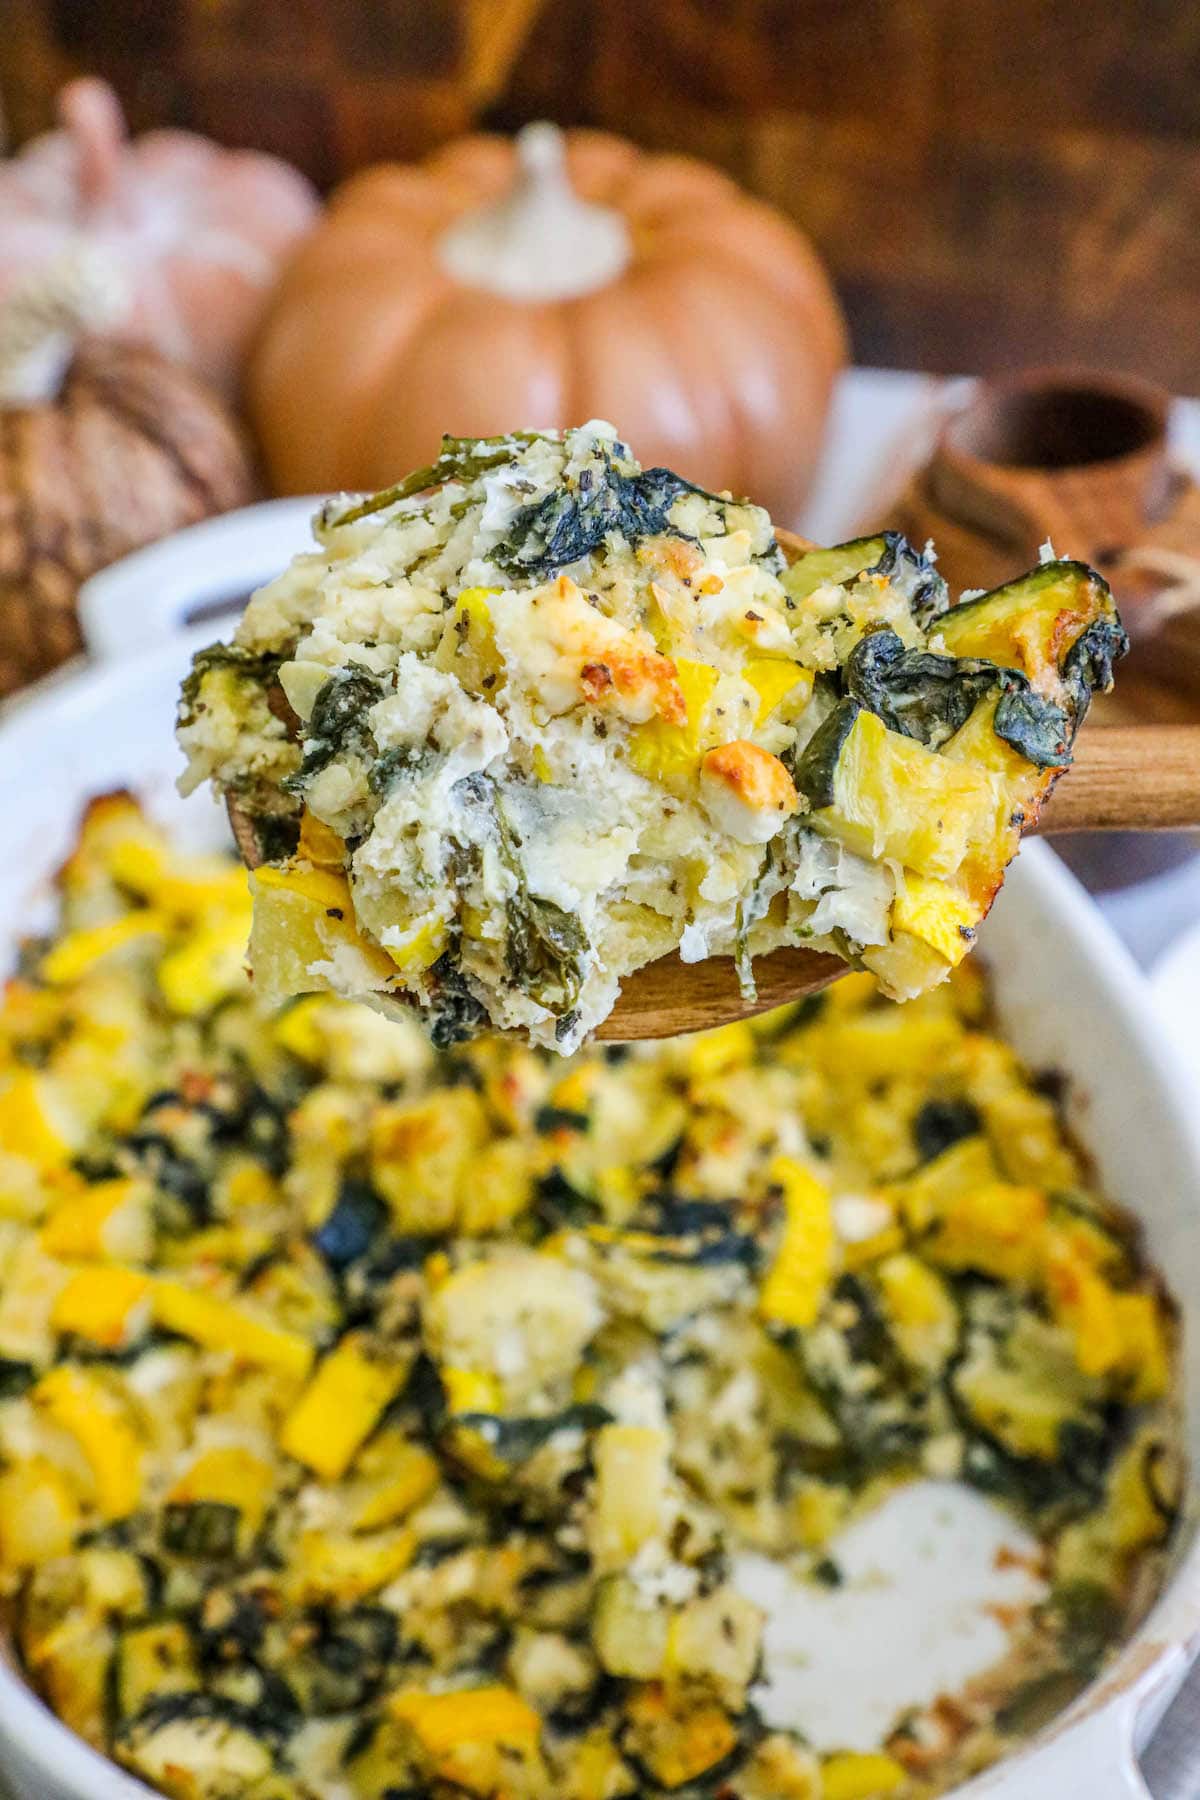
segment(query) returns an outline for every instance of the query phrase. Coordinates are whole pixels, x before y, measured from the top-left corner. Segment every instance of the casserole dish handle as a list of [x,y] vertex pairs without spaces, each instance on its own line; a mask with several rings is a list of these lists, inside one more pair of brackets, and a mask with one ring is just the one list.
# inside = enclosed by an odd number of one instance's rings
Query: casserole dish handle
[[312,546],[310,523],[322,497],[305,496],[264,502],[203,521],[120,559],[85,582],[78,594],[78,614],[86,649],[97,660],[121,657],[158,645],[201,619],[224,620],[238,613],[253,590],[281,571],[296,552]]
[[965,1793],[980,1800],[1085,1800],[1152,1800],[1151,1792],[1139,1768],[1134,1749],[1138,1704],[1129,1695],[1098,1706],[1045,1742],[1014,1753],[992,1773],[969,1785]]

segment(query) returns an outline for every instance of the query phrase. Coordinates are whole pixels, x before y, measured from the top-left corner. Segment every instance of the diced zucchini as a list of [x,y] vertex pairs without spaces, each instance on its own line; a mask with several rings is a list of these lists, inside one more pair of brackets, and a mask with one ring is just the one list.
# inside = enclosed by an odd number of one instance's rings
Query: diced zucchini
[[823,585],[847,585],[859,578],[871,576],[885,577],[908,601],[914,617],[927,620],[942,612],[948,603],[946,585],[928,558],[915,550],[899,532],[885,532],[875,536],[856,539],[837,546],[812,550],[799,555],[781,579],[792,600],[801,602]]
[[694,1696],[667,1696],[661,1687],[651,1683],[634,1692],[627,1705],[628,1724],[623,1742],[626,1753],[658,1786],[672,1792],[706,1776],[710,1779],[734,1759],[740,1749],[738,1728],[722,1707]]
[[603,1580],[597,1588],[591,1624],[592,1641],[602,1667],[611,1675],[634,1680],[654,1680],[662,1675],[666,1664],[671,1615],[665,1606],[644,1599],[633,1582],[624,1575],[613,1575]]
[[200,1687],[191,1634],[181,1621],[169,1620],[135,1627],[123,1632],[115,1654],[115,1698],[119,1716],[124,1719],[135,1718],[147,1701],[165,1695],[192,1691]]
[[292,1573],[299,1599],[309,1601],[335,1601],[349,1606],[384,1587],[408,1567],[417,1546],[412,1530],[400,1527],[364,1535],[346,1535],[317,1528],[301,1532],[294,1551]]
[[690,1682],[710,1689],[731,1711],[742,1711],[747,1689],[759,1660],[763,1622],[761,1610],[731,1587],[723,1584],[711,1593],[693,1598],[672,1618],[667,1649],[668,1678],[672,1682]]
[[967,1353],[955,1367],[952,1378],[955,1399],[972,1422],[1014,1455],[1050,1462],[1061,1454],[1063,1428],[1075,1424],[1095,1430],[1099,1386],[1079,1370],[1066,1333],[1024,1311],[1006,1336],[998,1338],[987,1332],[974,1331]]
[[268,1742],[217,1696],[200,1693],[176,1693],[154,1702],[118,1736],[115,1748],[121,1762],[175,1800],[223,1800],[226,1795],[263,1791],[255,1786],[271,1774],[274,1760]]
[[336,1481],[347,1471],[356,1453],[402,1385],[408,1370],[409,1362],[376,1354],[363,1334],[350,1333],[324,1359],[285,1420],[279,1441],[287,1454],[308,1465],[325,1480]]
[[596,1566],[601,1571],[619,1570],[631,1562],[643,1545],[655,1538],[663,1529],[669,1474],[669,1438],[665,1432],[649,1427],[614,1424],[601,1429],[594,1446],[596,1481],[593,1508],[589,1524],[589,1543]]
[[938,621],[937,628],[948,651],[956,656],[975,656],[1022,670],[1040,692],[1057,679],[1073,646],[1092,623],[1117,619],[1111,593],[1105,580],[1084,563],[1054,560],[993,591],[955,606]]
[[63,1472],[41,1457],[29,1457],[0,1472],[0,1558],[7,1569],[27,1569],[65,1554],[71,1548],[80,1520],[80,1510],[74,1493]]
[[924,875],[946,878],[958,869],[972,844],[992,834],[999,792],[992,776],[928,750],[917,741],[888,730],[876,716],[844,700],[816,732],[796,766],[796,784],[812,803],[811,824],[867,859],[890,858]]

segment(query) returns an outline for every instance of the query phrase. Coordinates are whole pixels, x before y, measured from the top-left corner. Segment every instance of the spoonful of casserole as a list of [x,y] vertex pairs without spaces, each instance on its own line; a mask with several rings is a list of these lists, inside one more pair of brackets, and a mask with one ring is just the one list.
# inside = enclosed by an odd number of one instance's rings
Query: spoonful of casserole
[[1106,690],[1126,641],[1106,582],[1085,564],[1051,558],[1006,587],[952,601],[931,557],[891,532],[823,550],[777,532],[761,507],[706,492],[666,469],[642,469],[610,425],[595,422],[575,430],[445,442],[438,461],[378,495],[329,501],[314,521],[315,546],[252,598],[231,642],[201,650],[184,685],[178,718],[187,792],[207,780],[226,798],[240,851],[254,874],[253,975],[267,1000],[325,988],[385,1008],[418,1006],[440,1043],[496,1028],[571,1052],[590,1034],[623,1039],[693,1029],[794,997],[851,967],[872,971],[884,993],[906,999],[939,982],[969,950],[1012,856],[1072,754],[1093,691]]

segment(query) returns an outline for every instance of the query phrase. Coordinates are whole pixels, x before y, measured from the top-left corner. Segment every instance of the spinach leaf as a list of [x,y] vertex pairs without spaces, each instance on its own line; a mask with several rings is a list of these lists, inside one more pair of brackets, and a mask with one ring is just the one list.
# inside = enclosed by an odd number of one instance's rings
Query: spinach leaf
[[493,551],[493,559],[508,575],[547,578],[599,549],[611,533],[623,536],[631,543],[670,530],[670,510],[683,493],[697,493],[717,499],[664,467],[637,471],[623,445],[598,446],[595,460],[539,501],[520,510],[510,524],[507,542]]
[[980,700],[998,689],[994,725],[995,733],[1038,767],[1066,767],[1070,762],[1074,721],[1061,708],[1036,693],[1020,670],[1002,668],[982,658],[957,658],[906,648],[896,633],[886,626],[863,637],[848,657],[844,674],[845,691],[861,706],[875,713],[887,727],[937,750],[960,729]]
[[485,1435],[490,1449],[505,1462],[513,1464],[525,1461],[543,1447],[558,1433],[577,1429],[585,1433],[595,1431],[612,1422],[613,1414],[602,1405],[585,1402],[572,1404],[558,1414],[536,1417],[507,1417],[479,1412],[472,1412],[455,1415],[452,1422],[455,1428],[475,1429]]
[[241,1516],[240,1509],[230,1503],[212,1501],[180,1502],[169,1502],[164,1508],[161,1527],[162,1547],[169,1552],[188,1558],[215,1560],[226,1560],[234,1555]]
[[455,784],[454,793],[470,808],[479,811],[506,867],[515,880],[515,891],[506,903],[506,967],[510,980],[561,1020],[571,1013],[580,992],[590,943],[578,920],[551,900],[529,893],[516,839],[507,820],[496,783],[491,777],[476,772]]
[[882,533],[885,548],[870,573],[883,575],[908,602],[911,615],[918,624],[928,628],[936,618],[949,609],[950,597],[947,585],[927,553],[917,551],[902,533],[891,531]]
[[489,1023],[486,1009],[473,993],[457,960],[451,951],[445,951],[434,963],[428,974],[430,997],[427,1013],[430,1037],[435,1048],[446,1049],[473,1037]]
[[954,1144],[982,1131],[982,1119],[976,1107],[966,1099],[937,1100],[932,1098],[921,1107],[913,1122],[913,1133],[922,1163],[932,1160]]
[[302,793],[308,781],[338,756],[355,751],[365,752],[374,746],[365,715],[388,691],[380,679],[357,663],[334,672],[318,692],[304,736],[304,752],[300,769],[295,775],[285,778],[283,785],[291,792]]
[[343,1180],[337,1201],[324,1221],[313,1234],[312,1242],[334,1271],[341,1272],[351,1263],[366,1255],[387,1218],[387,1206],[370,1185],[361,1179],[349,1178]]
[[369,788],[380,798],[384,798],[404,780],[414,780],[428,772],[439,758],[437,752],[422,746],[402,745],[391,747],[381,754],[368,771],[367,779]]
[[1082,721],[1094,692],[1108,693],[1112,688],[1114,664],[1129,651],[1129,638],[1117,618],[1101,618],[1088,626],[1069,651],[1062,668],[1063,678],[1071,695],[1077,725]]

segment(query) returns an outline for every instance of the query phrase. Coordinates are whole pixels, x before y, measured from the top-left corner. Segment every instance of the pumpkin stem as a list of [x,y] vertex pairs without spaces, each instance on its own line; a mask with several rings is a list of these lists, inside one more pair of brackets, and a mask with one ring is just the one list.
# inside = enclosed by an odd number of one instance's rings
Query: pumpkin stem
[[626,221],[616,210],[582,199],[573,188],[566,168],[564,134],[549,123],[527,125],[516,138],[517,174],[505,197],[463,215],[442,237],[436,249],[444,266],[459,282],[525,303],[546,303],[587,294],[617,279],[632,258],[632,245]]
[[71,250],[20,277],[0,304],[0,409],[51,403],[57,396],[81,335],[102,331],[118,322],[128,307],[128,288],[111,259],[91,247]]
[[124,156],[127,137],[124,115],[115,91],[107,82],[95,77],[82,77],[67,84],[58,95],[57,108],[60,122],[73,141],[77,158],[77,174],[80,194],[86,208],[107,202],[114,192]]

